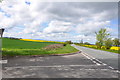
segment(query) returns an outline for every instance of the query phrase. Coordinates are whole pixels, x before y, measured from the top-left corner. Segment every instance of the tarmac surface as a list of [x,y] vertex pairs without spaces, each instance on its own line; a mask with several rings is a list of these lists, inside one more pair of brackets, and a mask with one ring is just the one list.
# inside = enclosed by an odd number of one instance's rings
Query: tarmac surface
[[119,56],[120,58],[120,54],[110,52],[99,50],[94,49],[85,47],[83,47],[72,44],[72,46],[76,48],[84,53],[85,53],[90,56],[99,60],[103,63],[107,64],[109,66],[113,67],[114,69],[118,69],[119,71],[120,67],[119,69],[120,63],[119,58],[120,60]]
[[[94,58],[90,56],[83,51],[83,52],[77,54],[61,56],[55,56],[37,57],[29,57],[31,56],[19,57],[9,58],[7,61],[7,63],[3,63],[2,66],[2,78],[118,78],[119,72],[120,74],[119,70],[112,67],[108,65],[100,60],[96,58]],[[75,45],[71,45],[73,46],[77,48],[79,48]]]

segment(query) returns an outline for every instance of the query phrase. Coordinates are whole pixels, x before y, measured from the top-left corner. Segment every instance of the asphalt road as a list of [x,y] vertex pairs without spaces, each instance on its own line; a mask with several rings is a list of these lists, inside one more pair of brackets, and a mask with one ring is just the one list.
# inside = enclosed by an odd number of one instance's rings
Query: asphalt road
[[[59,56],[51,56],[41,57],[35,56],[37,57],[32,57],[28,56],[20,57],[9,58],[7,62],[7,63],[2,64],[2,77],[5,78],[118,78],[118,74],[120,73],[118,70],[113,69],[107,65],[106,65],[102,63],[96,59],[92,58],[92,57],[87,55],[87,54],[83,52],[81,53],[71,55]],[[75,45],[71,45],[73,46],[81,50],[82,50],[82,48]],[[83,50],[85,50],[84,48]]]
[[93,49],[79,46],[72,44],[72,46],[73,46],[84,53],[86,53],[90,56],[92,56],[92,57],[97,59],[101,61],[103,63],[107,64],[109,66],[113,67],[115,69],[119,69],[119,64],[118,66],[119,62],[119,57],[120,55],[115,53],[104,51]]

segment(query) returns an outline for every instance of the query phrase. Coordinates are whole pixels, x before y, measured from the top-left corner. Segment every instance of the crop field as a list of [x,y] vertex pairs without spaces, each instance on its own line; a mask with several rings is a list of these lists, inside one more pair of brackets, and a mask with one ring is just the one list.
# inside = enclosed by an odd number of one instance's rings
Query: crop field
[[55,44],[59,44],[58,43],[52,42],[38,42],[32,41],[34,42],[30,41],[16,40],[12,39],[4,38],[2,40],[2,55],[4,56],[8,55],[12,56],[19,55],[42,55],[55,54],[59,54],[70,53],[79,51],[77,50],[71,46],[69,44],[61,48],[51,50],[47,50],[43,49],[45,47],[49,45]]
[[27,41],[40,42],[46,42],[59,43],[65,43],[63,42],[51,41],[42,40],[38,40],[26,39],[21,39],[19,40]]
[[2,41],[2,48],[13,49],[39,49],[48,45],[55,44],[57,43],[49,42],[37,42],[27,41],[17,40],[5,38],[3,38]]
[[[110,49],[105,49],[105,46],[102,46],[102,48],[101,49],[99,49],[97,47],[96,45],[82,45],[82,46],[84,46],[84,47],[94,48],[94,49],[98,49],[98,50],[104,50],[104,51],[113,52],[113,53],[119,53],[120,54],[120,47],[113,46]],[[81,46],[81,45],[80,45]]]

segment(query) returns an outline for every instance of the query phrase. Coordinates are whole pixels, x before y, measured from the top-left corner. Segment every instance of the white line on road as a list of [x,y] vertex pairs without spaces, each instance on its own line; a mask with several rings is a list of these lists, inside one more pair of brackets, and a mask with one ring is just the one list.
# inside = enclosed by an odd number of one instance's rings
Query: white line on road
[[111,69],[115,69],[113,67],[109,66],[107,66]]
[[6,60],[0,60],[0,64],[5,64],[9,61]]
[[[54,65],[56,66],[24,66],[10,67],[5,67],[6,70],[11,70],[19,68],[19,69],[23,69],[36,68],[58,68],[58,70],[66,70],[64,71],[69,70],[74,70],[76,69],[68,68],[64,68],[63,65],[59,65],[58,66]],[[97,69],[89,68],[90,69],[81,68],[82,69],[78,69],[81,70],[94,71],[98,70],[105,71],[110,71],[120,73],[118,70],[108,69],[104,68],[106,69],[103,68],[101,69]],[[74,67],[79,66],[87,66],[85,65],[74,65],[74,66]],[[73,65],[64,65],[65,66],[73,66]],[[92,66],[93,66],[93,65],[89,65]],[[94,66],[95,66],[96,65],[94,65]]]
[[[99,62],[97,65],[100,63],[103,65],[107,65],[110,69],[114,70],[119,73],[120,73],[120,71],[118,70],[116,70],[112,67],[108,65],[97,59],[91,56],[86,53],[81,53],[87,57],[90,57],[88,59],[92,60],[94,63],[98,63],[93,61],[95,60]],[[91,58],[93,59],[90,59]]]
[[81,53],[82,55],[86,57],[86,58],[90,60],[97,65],[102,65],[97,62],[92,58],[91,58],[87,55],[85,53]]
[[[118,70],[116,70],[112,67],[108,65],[97,59],[92,56],[91,56],[86,53],[84,53],[86,57],[86,54],[88,59],[91,58],[90,57],[103,65],[105,65],[109,67],[110,69],[114,70],[119,73],[120,73],[120,71]],[[81,51],[83,51],[79,49],[78,46],[74,45],[76,46],[72,45],[73,46],[77,49]],[[88,58],[88,57],[89,57],[90,58]]]
[[[34,68],[32,67],[37,68],[47,68],[60,67],[80,67],[87,66],[85,65],[54,65],[52,66],[22,66],[10,67],[4,67],[7,68]],[[88,66],[98,66],[100,65],[86,65]]]
[[92,56],[91,56],[86,53],[83,54],[85,54],[93,59],[97,61],[103,65],[108,65],[106,64],[101,61],[97,59]]
[[79,69],[82,70],[111,70],[109,69]]

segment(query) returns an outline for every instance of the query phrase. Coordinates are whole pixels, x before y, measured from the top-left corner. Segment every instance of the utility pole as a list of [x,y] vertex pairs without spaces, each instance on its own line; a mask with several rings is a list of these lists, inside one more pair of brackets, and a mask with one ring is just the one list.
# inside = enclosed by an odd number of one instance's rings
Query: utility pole
[[0,34],[1,38],[2,38],[4,30],[2,27],[0,30]]
[[80,44],[83,44],[83,39],[81,39],[80,42]]

